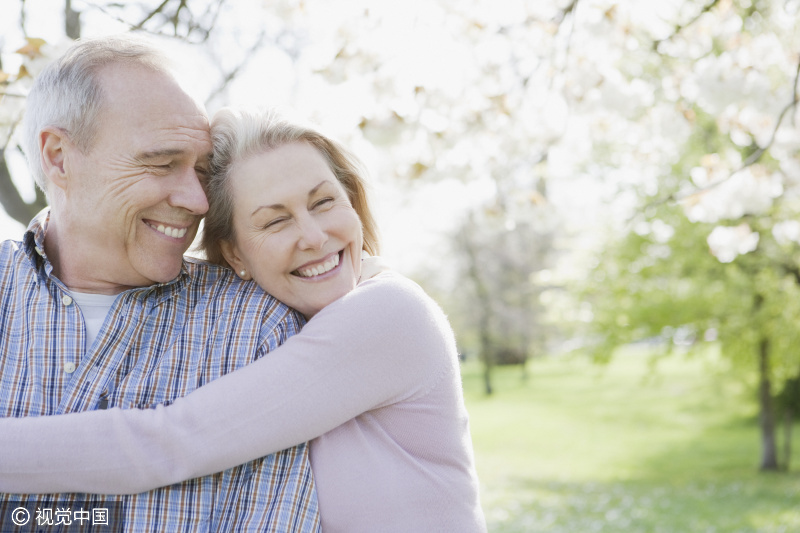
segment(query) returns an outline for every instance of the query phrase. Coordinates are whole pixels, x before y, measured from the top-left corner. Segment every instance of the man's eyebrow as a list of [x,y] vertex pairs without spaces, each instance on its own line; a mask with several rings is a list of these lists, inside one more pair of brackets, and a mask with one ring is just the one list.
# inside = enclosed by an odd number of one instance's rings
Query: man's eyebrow
[[186,152],[180,149],[162,149],[160,150],[153,150],[149,151],[141,152],[135,157],[140,160],[150,160],[164,157],[180,155]]
[[[262,209],[271,209],[276,210],[285,209],[285,206],[282,204],[272,204],[270,205],[262,205],[257,207],[250,215],[252,216]],[[331,183],[330,180],[325,179],[317,185],[310,190],[308,194],[309,197],[313,196],[321,187],[327,183]]]

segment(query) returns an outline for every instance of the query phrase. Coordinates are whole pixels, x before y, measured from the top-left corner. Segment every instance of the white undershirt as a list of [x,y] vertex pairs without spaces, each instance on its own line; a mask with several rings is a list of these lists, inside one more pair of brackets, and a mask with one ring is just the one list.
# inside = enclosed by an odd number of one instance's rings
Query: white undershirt
[[86,350],[90,348],[101,329],[107,315],[117,296],[113,295],[95,294],[89,293],[71,292],[70,294],[82,312],[86,328]]

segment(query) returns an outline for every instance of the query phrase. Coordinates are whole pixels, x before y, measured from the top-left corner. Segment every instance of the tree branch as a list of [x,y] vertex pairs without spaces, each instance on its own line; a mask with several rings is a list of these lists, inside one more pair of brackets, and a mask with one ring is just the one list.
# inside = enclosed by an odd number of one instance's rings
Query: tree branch
[[[89,0],[85,0],[86,4],[100,11],[109,17],[119,22],[128,26],[131,31],[140,31],[152,35],[164,37],[174,38],[175,36],[162,32],[149,30],[145,28],[137,28],[137,25],[132,23],[129,21],[124,19],[113,13],[105,7]],[[169,1],[171,0],[165,0],[165,3]]]
[[676,24],[672,34],[662,39],[655,40],[653,43],[653,50],[658,53],[658,48],[661,43],[671,40],[684,30],[692,25],[704,15],[716,6],[720,0],[712,0],[707,4],[706,4],[696,16],[684,24]]
[[24,37],[28,37],[26,26],[26,15],[25,6],[26,0],[20,0],[20,27],[22,31]]
[[[223,3],[224,5],[225,0],[217,0],[216,9],[212,16],[212,19],[209,24],[207,28],[202,28],[196,27],[202,31],[204,35],[200,42],[205,42],[209,37],[212,31],[216,25]],[[212,9],[210,5],[209,5],[204,14],[203,17],[208,16]]]
[[162,12],[166,5],[172,0],[164,0],[161,4],[152,11],[142,20],[137,24],[130,28],[134,31],[143,29],[145,23],[157,14]]
[[207,107],[214,98],[222,92],[227,86],[248,63],[255,54],[264,44],[266,34],[266,30],[262,30],[254,45],[244,54],[244,60],[238,65],[226,74],[218,87],[211,92],[206,99],[205,104]]
[[[216,22],[219,11],[225,0],[218,0],[217,5],[217,12],[214,14],[212,22],[208,28],[203,28],[198,24],[194,22],[194,17],[190,14],[191,19],[187,24],[188,29],[185,35],[179,35],[177,31],[179,14],[185,6],[188,10],[188,5],[185,0],[177,0],[179,4],[174,14],[170,15],[166,14],[165,10],[173,0],[163,0],[160,5],[150,12],[139,23],[133,23],[120,17],[104,6],[90,0],[85,0],[87,5],[102,12],[107,16],[129,27],[130,31],[137,31],[156,36],[181,39],[188,42],[192,42],[190,38],[191,33],[195,31],[201,32],[202,36],[200,42],[207,40],[213,26]],[[172,33],[167,33],[163,31],[145,28],[145,24],[158,14],[162,14],[166,19],[166,23],[172,24],[173,28]],[[210,7],[206,12],[210,13]]]
[[572,0],[570,4],[565,8],[558,13],[554,20],[559,27],[563,22],[575,9],[577,5],[579,0]]
[[681,201],[693,196],[704,193],[717,187],[729,180],[736,175],[759,161],[769,148],[773,145],[779,129],[787,113],[797,107],[800,102],[800,94],[798,94],[798,85],[800,82],[800,59],[797,65],[793,83],[792,99],[784,107],[781,111],[767,143],[763,146],[759,147],[743,162],[741,166],[726,176],[703,187],[696,188],[690,192],[684,193],[673,193],[662,199],[648,204],[648,207],[655,206],[674,201]]
[[71,0],[66,0],[65,7],[65,32],[69,38],[76,40],[80,38],[81,32],[80,13],[72,9],[72,4]]
[[[572,25],[567,36],[563,54],[563,61],[560,70],[561,75],[566,71],[571,47],[572,39],[576,24],[575,19],[576,8],[579,0],[573,0],[564,10],[560,11],[558,16],[554,20],[558,27],[557,34],[568,17],[572,19]],[[554,46],[550,53],[550,64],[556,68],[557,55],[557,51]],[[557,75],[549,76],[548,87],[552,91],[557,80]],[[527,85],[528,79],[524,78],[523,86]]]
[[[183,9],[187,7],[185,0],[180,0],[177,8],[174,14],[171,19],[172,24],[174,33],[177,37],[178,34],[178,28],[180,20],[180,14]],[[193,24],[191,23],[187,23],[188,27],[187,36],[191,31]],[[191,11],[187,9],[189,12],[190,22],[192,19]]]

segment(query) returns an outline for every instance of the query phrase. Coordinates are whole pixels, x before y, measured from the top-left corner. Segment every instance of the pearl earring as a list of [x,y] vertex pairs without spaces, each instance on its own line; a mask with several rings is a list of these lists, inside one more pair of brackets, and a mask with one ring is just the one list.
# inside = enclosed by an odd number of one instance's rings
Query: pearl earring
[[246,271],[245,270],[241,270],[239,274],[240,274],[240,277],[244,277],[246,275]]

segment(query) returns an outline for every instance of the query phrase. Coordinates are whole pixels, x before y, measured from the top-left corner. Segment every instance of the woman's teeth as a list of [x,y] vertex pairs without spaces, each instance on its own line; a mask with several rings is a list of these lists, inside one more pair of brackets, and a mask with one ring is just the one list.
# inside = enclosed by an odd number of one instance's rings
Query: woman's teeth
[[298,269],[298,274],[302,277],[311,277],[320,275],[325,273],[329,271],[338,266],[339,262],[339,254],[335,254],[331,259],[320,265],[310,268],[302,269]]

